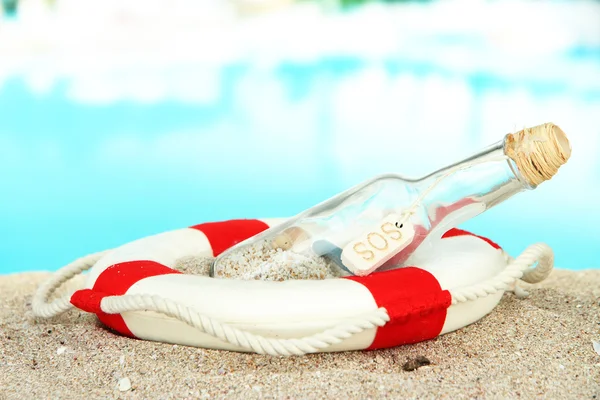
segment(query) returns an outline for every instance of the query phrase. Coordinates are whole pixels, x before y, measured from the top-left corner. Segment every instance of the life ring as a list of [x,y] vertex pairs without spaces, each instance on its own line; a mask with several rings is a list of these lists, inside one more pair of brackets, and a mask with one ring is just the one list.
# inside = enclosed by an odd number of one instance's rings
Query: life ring
[[[322,280],[292,280],[280,282],[231,280],[184,274],[174,269],[177,260],[187,256],[216,256],[231,246],[285,220],[281,219],[258,220],[254,219],[206,223],[141,239],[112,250],[87,256],[64,267],[38,288],[32,303],[34,315],[49,318],[73,307],[96,314],[102,323],[123,335],[141,339],[207,348],[278,355],[297,355],[325,351],[370,350],[423,341],[453,331],[477,321],[493,310],[506,290],[515,289],[517,279],[532,283],[545,279],[553,267],[553,252],[545,243],[532,245],[516,259],[511,258],[494,242],[462,230],[450,229],[436,245],[436,249],[443,257],[423,257],[418,266],[379,272],[363,277],[356,276]],[[85,287],[67,296],[48,303],[54,291],[66,281],[90,268]]]

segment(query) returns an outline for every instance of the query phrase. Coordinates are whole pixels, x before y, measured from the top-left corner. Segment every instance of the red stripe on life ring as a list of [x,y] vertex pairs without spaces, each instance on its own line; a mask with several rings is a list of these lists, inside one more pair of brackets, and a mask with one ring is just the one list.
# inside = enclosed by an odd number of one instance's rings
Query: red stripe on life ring
[[470,232],[460,229],[456,228],[452,228],[454,229],[451,229],[442,236],[442,238],[447,238],[459,236],[471,236],[479,238],[483,240],[489,244],[494,248],[497,249],[501,249],[501,248],[498,244],[487,238],[482,236],[476,235]]
[[390,317],[390,321],[378,329],[374,340],[368,350],[393,347],[427,340],[438,336],[442,330],[445,322],[447,309],[451,304],[451,296],[449,292],[441,289],[439,282],[430,272],[414,267],[406,267],[393,270],[374,273],[363,277],[353,276],[344,278],[361,283],[371,292],[378,307],[385,307]]
[[171,274],[179,274],[180,272],[153,261],[133,261],[116,264],[109,267],[100,274],[96,280],[92,289],[85,289],[77,291],[71,297],[70,302],[76,307],[84,311],[95,313],[101,322],[123,335],[131,337],[135,337],[120,314],[107,314],[103,312],[100,307],[100,303],[103,298],[109,296],[124,295],[132,285],[141,280],[153,276]]
[[226,221],[205,223],[193,226],[190,228],[198,230],[205,234],[210,244],[215,257],[234,245],[247,239],[269,228],[269,225],[259,220],[251,219],[243,219],[239,220],[230,220]]

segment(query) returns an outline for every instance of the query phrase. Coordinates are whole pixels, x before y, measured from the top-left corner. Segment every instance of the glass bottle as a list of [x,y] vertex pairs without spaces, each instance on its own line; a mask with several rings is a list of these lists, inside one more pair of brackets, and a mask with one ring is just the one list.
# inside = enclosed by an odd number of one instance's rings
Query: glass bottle
[[[211,276],[218,278],[262,279],[275,264],[269,258],[274,256],[288,268],[301,270],[313,267],[316,259],[323,258],[340,269],[340,274],[367,275],[374,271],[400,267],[418,247],[431,245],[448,230],[476,216],[522,191],[534,189],[545,180],[549,180],[568,159],[571,153],[570,145],[563,131],[551,122],[504,136],[503,140],[470,157],[418,179],[412,179],[394,174],[381,175],[353,187],[301,213],[285,222],[244,241],[224,252],[216,258],[211,269]],[[241,259],[258,256],[254,271],[236,272]]]

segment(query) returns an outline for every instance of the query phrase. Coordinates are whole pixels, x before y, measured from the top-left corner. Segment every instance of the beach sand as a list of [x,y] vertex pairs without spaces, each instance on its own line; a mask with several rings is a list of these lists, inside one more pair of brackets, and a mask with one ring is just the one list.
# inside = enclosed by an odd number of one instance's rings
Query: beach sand
[[[0,399],[80,399],[255,398],[499,398],[600,399],[600,355],[594,351],[592,341],[600,341],[600,270],[575,272],[556,270],[546,281],[532,287],[530,298],[518,299],[508,293],[492,313],[475,324],[427,342],[379,351],[323,354],[286,358],[217,351],[136,340],[117,336],[101,326],[93,316],[75,310],[49,321],[33,319],[30,304],[32,295],[39,284],[48,277],[47,272],[0,276]],[[410,372],[402,370],[406,361],[419,356],[426,356],[432,364]],[[118,384],[125,377],[131,382],[131,390],[120,391]]]

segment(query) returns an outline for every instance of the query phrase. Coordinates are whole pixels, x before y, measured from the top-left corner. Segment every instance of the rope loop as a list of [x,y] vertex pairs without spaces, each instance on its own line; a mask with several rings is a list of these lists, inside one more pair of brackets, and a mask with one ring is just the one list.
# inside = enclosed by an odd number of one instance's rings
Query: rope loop
[[93,267],[96,263],[100,259],[109,252],[109,250],[101,252],[95,253],[76,260],[75,261],[60,269],[38,288],[32,300],[32,310],[34,315],[39,317],[48,318],[64,313],[74,306],[69,302],[73,292],[50,303],[47,302],[59,287],[74,277],[79,275]]

